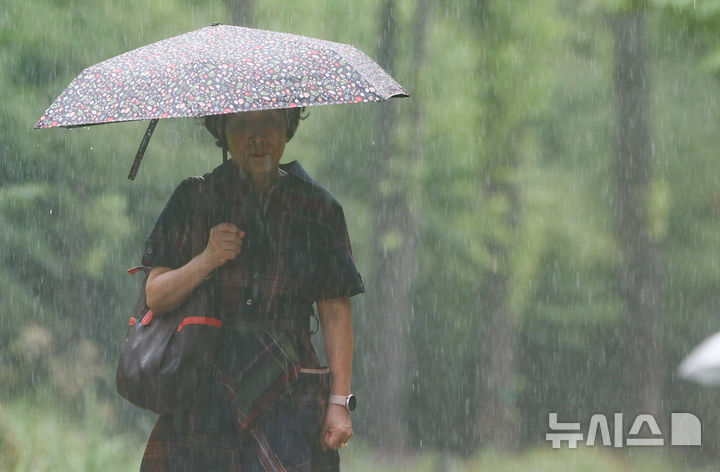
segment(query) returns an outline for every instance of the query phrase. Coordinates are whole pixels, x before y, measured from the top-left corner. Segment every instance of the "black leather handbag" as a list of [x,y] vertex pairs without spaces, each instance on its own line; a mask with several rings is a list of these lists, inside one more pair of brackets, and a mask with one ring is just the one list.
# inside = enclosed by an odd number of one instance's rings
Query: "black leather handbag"
[[147,306],[145,295],[146,274],[134,313],[130,320],[125,343],[117,366],[116,383],[118,392],[131,403],[159,414],[171,413],[189,406],[201,395],[210,377],[215,373],[216,349],[219,343],[223,321],[215,314],[214,280],[205,280],[179,308],[159,316],[154,316]]

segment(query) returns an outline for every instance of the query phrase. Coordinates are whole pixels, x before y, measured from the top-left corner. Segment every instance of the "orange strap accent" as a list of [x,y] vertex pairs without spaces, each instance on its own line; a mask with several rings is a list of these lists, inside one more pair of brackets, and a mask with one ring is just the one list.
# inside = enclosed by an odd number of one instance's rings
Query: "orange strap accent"
[[177,332],[181,332],[185,325],[200,324],[207,325],[219,328],[221,328],[223,324],[222,320],[214,318],[197,316],[198,317],[190,317],[184,318],[177,328]]
[[134,275],[142,270],[144,270],[144,267],[142,266],[136,266],[126,270],[127,273],[131,275]]
[[147,326],[151,321],[153,317],[154,316],[152,311],[148,311],[144,317],[142,318],[141,323],[142,326]]

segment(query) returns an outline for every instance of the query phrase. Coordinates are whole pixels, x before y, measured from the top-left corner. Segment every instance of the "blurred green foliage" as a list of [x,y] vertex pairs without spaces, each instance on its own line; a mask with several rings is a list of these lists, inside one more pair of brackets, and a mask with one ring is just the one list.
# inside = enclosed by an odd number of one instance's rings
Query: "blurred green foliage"
[[[621,411],[628,401],[623,330],[624,305],[617,288],[618,253],[612,216],[614,135],[613,46],[606,15],[634,2],[589,0],[481,1],[439,2],[430,14],[426,58],[422,65],[411,64],[414,1],[398,0],[399,50],[394,75],[420,104],[414,113],[409,101],[397,102],[396,151],[382,185],[374,181],[367,157],[373,150],[373,105],[313,108],[286,151],[286,161],[296,159],[337,194],[345,208],[360,272],[368,274],[374,239],[368,193],[389,185],[403,190],[417,226],[419,242],[409,333],[418,368],[411,390],[409,441],[421,451],[468,451],[466,432],[476,427],[479,405],[466,401],[478,394],[467,373],[486,369],[487,355],[480,340],[488,335],[481,291],[496,270],[509,276],[508,314],[518,332],[518,368],[506,400],[514,406],[524,447],[543,444],[548,412],[585,422],[594,413]],[[141,452],[151,417],[120,402],[114,393],[113,370],[139,283],[123,271],[138,263],[145,237],[175,185],[185,176],[204,173],[220,162],[220,153],[203,127],[192,119],[160,122],[136,182],[125,179],[145,124],[130,123],[73,130],[31,130],[42,112],[82,68],[147,43],[230,18],[223,1],[178,0],[155,2],[109,0],[95,4],[74,1],[10,0],[0,14],[0,208],[0,408],[13,414],[0,414],[0,469],[45,470],[45,461],[90,440],[89,455],[70,455],[53,470],[109,470]],[[720,86],[719,1],[651,0],[634,4],[646,8],[651,59],[651,115],[654,169],[648,202],[651,236],[661,249],[666,319],[664,341],[668,372],[702,339],[719,330],[720,170],[718,125]],[[355,44],[371,55],[377,50],[379,1],[255,0],[254,25]],[[415,470],[479,470],[649,470],[605,452],[565,451],[557,456],[545,446],[514,458],[485,454],[456,463],[437,452],[425,455]],[[705,442],[699,462],[715,460],[720,452],[720,410],[714,393],[671,377],[663,394],[669,411],[691,411],[703,420]],[[353,302],[357,321],[356,388],[362,398],[363,378],[382,374],[382,362],[363,346],[393,313],[369,313],[361,297]],[[507,226],[508,201],[483,190],[487,182],[510,182],[520,190],[518,227]],[[348,470],[383,470],[381,464],[349,454]],[[507,260],[494,260],[488,246],[500,242],[508,248]],[[355,431],[374,447],[359,412]],[[404,236],[396,233],[378,243],[400,245]],[[68,443],[45,444],[46,431]],[[372,408],[373,399],[364,399],[362,408]]]

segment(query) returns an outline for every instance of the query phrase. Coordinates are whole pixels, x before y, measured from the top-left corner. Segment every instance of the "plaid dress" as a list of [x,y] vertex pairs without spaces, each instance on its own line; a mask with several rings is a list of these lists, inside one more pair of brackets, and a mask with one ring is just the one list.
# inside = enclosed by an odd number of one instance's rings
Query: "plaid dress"
[[[176,268],[183,266],[203,249],[191,247],[192,231],[204,231],[221,222],[230,222],[246,232],[241,253],[214,272],[220,292],[217,303],[224,321],[222,341],[218,347],[218,375],[208,380],[207,388],[194,408],[158,418],[147,444],[141,467],[141,471],[339,471],[339,459],[336,451],[320,452],[319,436],[329,391],[328,369],[322,370],[310,339],[310,325],[314,315],[313,303],[320,300],[354,295],[365,291],[355,266],[342,207],[331,193],[308,176],[297,162],[281,165],[282,174],[261,198],[255,195],[237,167],[230,160],[205,176],[188,178],[178,186],[160,216],[146,244],[142,265]],[[252,422],[240,416],[233,400],[236,386],[241,385],[248,366],[270,349],[266,341],[281,331],[289,337],[304,370],[256,405]],[[198,210],[207,216],[197,219]]]

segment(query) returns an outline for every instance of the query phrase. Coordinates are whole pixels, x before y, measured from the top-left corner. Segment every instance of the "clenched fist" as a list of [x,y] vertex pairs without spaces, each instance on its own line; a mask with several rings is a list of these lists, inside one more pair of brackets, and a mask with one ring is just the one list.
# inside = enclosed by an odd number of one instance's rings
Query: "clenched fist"
[[324,421],[322,426],[320,439],[321,443],[321,449],[324,451],[328,449],[336,450],[342,448],[349,440],[353,435],[352,425],[349,412],[342,406],[330,404],[327,409]]
[[210,260],[214,268],[224,265],[228,261],[233,259],[241,252],[243,239],[246,233],[230,223],[221,223],[211,228],[207,246],[204,252],[206,257]]

